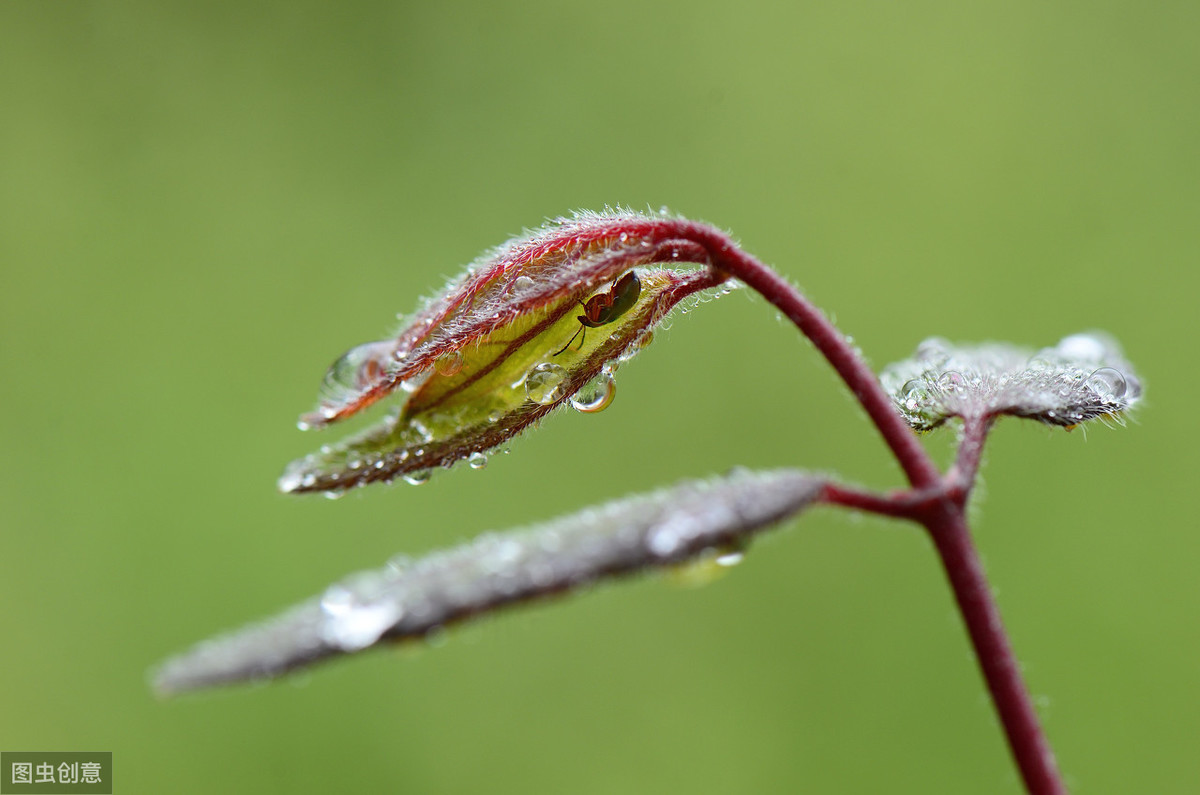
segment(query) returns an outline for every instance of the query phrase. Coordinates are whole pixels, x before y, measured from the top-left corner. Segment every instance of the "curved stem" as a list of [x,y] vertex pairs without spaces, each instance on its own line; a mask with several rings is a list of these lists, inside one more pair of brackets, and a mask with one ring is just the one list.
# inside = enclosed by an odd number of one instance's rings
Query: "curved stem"
[[983,445],[994,420],[991,416],[965,419],[956,463],[943,478],[860,355],[824,315],[783,278],[738,247],[724,235],[703,225],[686,222],[685,236],[706,246],[715,268],[742,280],[784,313],[823,354],[862,405],[902,467],[914,490],[883,496],[828,483],[820,495],[823,502],[921,522],[935,543],[1012,753],[1030,795],[1066,795],[1052,752],[1042,731],[973,544],[965,518],[966,503],[980,465]]
[[684,221],[686,236],[703,244],[710,254],[713,267],[732,275],[754,289],[787,316],[827,359],[863,407],[902,467],[910,483],[918,489],[937,485],[941,476],[914,434],[893,406],[892,402],[860,355],[821,311],[778,274],[736,246],[728,237],[704,225]]

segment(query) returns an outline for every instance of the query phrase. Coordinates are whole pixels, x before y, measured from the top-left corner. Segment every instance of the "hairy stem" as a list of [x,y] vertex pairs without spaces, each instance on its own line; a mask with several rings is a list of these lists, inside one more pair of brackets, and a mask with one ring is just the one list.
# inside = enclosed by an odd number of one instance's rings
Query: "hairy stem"
[[918,521],[914,507],[914,498],[919,498],[919,492],[904,492],[896,494],[882,495],[834,483],[826,483],[820,496],[820,501],[827,504],[902,519]]
[[964,418],[956,459],[946,477],[947,482],[957,491],[956,496],[960,504],[964,504],[976,480],[982,457],[982,453],[987,436],[995,422],[995,418],[991,416]]
[[993,599],[961,509],[956,508],[928,520],[926,525],[934,542],[949,580],[1015,761],[1030,795],[1064,795],[1067,791],[1061,780],[1053,754],[1042,731],[1003,626],[999,611]]
[[777,273],[738,247],[726,236],[707,226],[687,222],[687,236],[705,246],[712,258],[712,266],[739,279],[755,290],[787,316],[827,359],[866,411],[903,469],[910,483],[917,488],[933,487],[940,481],[940,475],[915,436],[893,406],[874,374],[854,348],[822,312]]
[[828,360],[859,401],[894,454],[914,490],[883,496],[828,483],[820,494],[823,502],[920,522],[926,527],[936,546],[1013,755],[1030,795],[1062,795],[1066,794],[1051,751],[1040,726],[969,533],[965,517],[966,502],[980,466],[984,442],[994,420],[990,417],[965,419],[957,460],[945,477],[941,475],[868,366],[833,324],[787,281],[718,232],[706,226],[688,223],[685,236],[706,246],[714,267],[744,281],[785,314]]

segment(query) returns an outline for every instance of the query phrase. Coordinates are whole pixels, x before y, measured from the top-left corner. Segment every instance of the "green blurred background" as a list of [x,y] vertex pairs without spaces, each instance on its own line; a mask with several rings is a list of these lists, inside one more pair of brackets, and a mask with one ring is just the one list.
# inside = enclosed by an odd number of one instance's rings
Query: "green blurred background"
[[[760,542],[736,572],[699,590],[650,578],[451,631],[446,644],[417,653],[371,652],[280,683],[157,701],[145,673],[168,654],[308,597],[348,572],[624,494],[743,465],[820,467],[884,489],[902,482],[874,432],[806,342],[745,290],[683,317],[619,377],[617,402],[600,416],[557,415],[482,471],[444,471],[423,487],[374,487],[337,502],[277,495],[273,483],[285,463],[325,441],[294,429],[328,364],[348,347],[391,331],[392,321],[483,249],[570,208],[661,207],[720,224],[802,286],[881,367],[933,333],[961,340],[1008,339],[1034,348],[1097,326],[1118,336],[1150,387],[1130,428],[1067,433],[1009,420],[995,433],[975,511],[978,540],[1061,764],[1077,793],[1200,792],[1195,489],[1197,423],[1181,398],[1200,389],[1195,359],[1200,55],[1196,3],[1032,2],[652,5],[622,0],[603,4],[316,4],[6,3],[0,6],[0,355],[3,377],[0,579],[0,749],[114,751],[117,792],[797,792],[1018,793],[1019,786],[931,547],[913,528],[821,510]],[[953,433],[928,440],[945,461]]]

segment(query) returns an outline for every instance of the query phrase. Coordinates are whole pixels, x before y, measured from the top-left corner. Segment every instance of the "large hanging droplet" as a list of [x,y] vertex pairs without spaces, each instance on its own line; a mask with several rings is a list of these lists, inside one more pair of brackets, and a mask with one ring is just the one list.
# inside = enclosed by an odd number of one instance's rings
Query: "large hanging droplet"
[[615,381],[609,371],[603,371],[586,384],[570,398],[570,405],[576,410],[583,413],[594,413],[602,411],[610,405],[614,399],[616,390]]

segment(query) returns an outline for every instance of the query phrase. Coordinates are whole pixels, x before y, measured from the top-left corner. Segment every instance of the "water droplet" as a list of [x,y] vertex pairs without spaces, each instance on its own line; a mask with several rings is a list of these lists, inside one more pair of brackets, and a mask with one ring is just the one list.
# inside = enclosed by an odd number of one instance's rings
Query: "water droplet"
[[409,427],[417,434],[422,442],[429,442],[433,440],[434,436],[433,431],[429,428],[418,418],[413,417],[409,423]]
[[456,375],[462,371],[464,364],[464,357],[461,351],[455,350],[443,354],[436,359],[434,365],[436,372],[440,375],[448,377]]
[[944,338],[934,337],[922,341],[918,346],[916,352],[916,358],[934,368],[941,367],[951,358],[952,344]]
[[966,387],[968,382],[967,378],[962,373],[955,371],[948,371],[941,374],[938,379],[938,387],[944,391],[951,392],[957,391]]
[[643,349],[654,341],[654,334],[653,330],[647,329],[637,336],[634,340],[621,354],[618,358],[619,363],[624,363],[629,361]]
[[594,413],[602,411],[611,404],[615,396],[616,387],[615,382],[610,372],[602,370],[602,372],[586,384],[570,398],[570,405],[576,410],[583,413]]
[[401,382],[399,386],[401,390],[407,393],[413,393],[418,389],[427,381],[429,376],[434,369],[428,368]]
[[698,588],[708,585],[724,576],[728,570],[719,564],[717,559],[711,551],[706,551],[697,557],[672,565],[668,570],[668,582],[678,587],[691,588]]
[[1099,362],[1104,360],[1106,353],[1106,347],[1103,341],[1093,336],[1086,334],[1078,334],[1065,337],[1055,348],[1061,355],[1069,360],[1077,362]]
[[439,625],[433,627],[426,631],[422,638],[425,645],[431,648],[437,648],[445,646],[448,641],[449,635],[448,630],[443,626]]
[[374,643],[403,616],[403,609],[395,598],[389,598],[385,588],[388,580],[378,573],[366,572],[329,587],[322,596],[320,605],[324,620],[320,628],[321,637],[325,642],[347,651],[359,650]]
[[540,363],[525,378],[526,396],[532,401],[541,405],[549,405],[558,401],[563,397],[563,386],[568,374],[565,368],[552,363]]
[[384,375],[386,363],[390,362],[395,343],[393,339],[362,344],[349,350],[333,363],[325,374],[320,391],[320,398],[325,404],[320,409],[320,414],[329,420],[336,415],[338,406],[342,406],[356,398],[365,387],[375,384]]
[[527,276],[519,276],[514,280],[513,285],[514,289],[519,292],[524,292],[531,289],[536,285],[533,279]]
[[652,530],[646,542],[648,550],[657,557],[667,558],[679,552],[683,549],[694,533],[694,522],[689,516],[679,515],[668,519],[660,525]]
[[477,451],[470,454],[468,458],[468,464],[470,468],[478,470],[486,467],[488,460],[488,456],[482,452]]
[[284,473],[277,481],[277,487],[280,492],[286,493],[290,493],[300,488],[303,484],[304,478],[297,472],[289,470]]
[[301,431],[307,431],[312,429],[313,425],[308,421],[302,418],[296,422],[297,428]]
[[344,490],[333,490],[323,492],[323,496],[327,499],[336,500],[344,497],[347,492]]
[[919,411],[930,397],[928,387],[924,379],[911,379],[902,386],[900,392],[901,403],[905,409],[910,412]]
[[1094,371],[1088,379],[1087,386],[1100,397],[1107,401],[1117,401],[1124,397],[1127,391],[1127,382],[1123,374],[1114,368],[1103,367]]
[[419,469],[404,474],[402,478],[405,482],[411,485],[421,485],[428,482],[432,476],[432,469]]
[[730,568],[739,564],[744,560],[747,547],[747,543],[730,543],[716,548],[716,553],[715,562],[718,566]]

